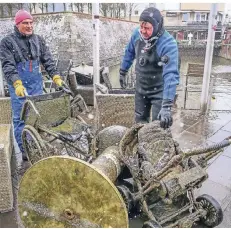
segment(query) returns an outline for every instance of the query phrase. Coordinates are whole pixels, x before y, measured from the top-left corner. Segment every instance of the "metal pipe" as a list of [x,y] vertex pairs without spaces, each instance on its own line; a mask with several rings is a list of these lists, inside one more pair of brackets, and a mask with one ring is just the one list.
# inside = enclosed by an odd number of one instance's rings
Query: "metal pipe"
[[91,164],[94,166],[98,169],[105,175],[114,183],[119,175],[121,171],[121,165],[119,151],[119,147],[117,146],[111,146],[107,148],[106,148],[101,155],[97,157],[97,159]]
[[40,130],[51,135],[56,138],[63,141],[66,144],[72,147],[81,153],[82,155],[87,156],[85,152],[78,147],[77,145],[72,145],[74,144],[70,142],[69,139],[68,139],[63,135],[59,133],[54,132],[48,129],[47,128],[40,125],[37,126],[38,130]]
[[201,98],[201,109],[204,114],[207,110],[208,104],[208,100],[209,88],[211,71],[213,54],[214,44],[215,32],[216,28],[216,24],[217,12],[218,4],[216,3],[212,3],[211,6],[209,18],[209,26],[207,42],[206,51],[205,64],[204,69],[203,80]]
[[224,9],[222,21],[221,37],[221,40],[225,39],[224,34],[226,29],[227,23],[226,15],[228,10],[227,7],[228,9],[227,3],[224,3]]
[[99,70],[100,72],[100,65],[99,46],[99,3],[93,3],[92,6],[92,11],[93,29],[93,74],[94,92],[94,106],[96,109],[96,83],[100,84]]
[[199,147],[191,150],[185,153],[184,152],[184,157],[195,156],[193,155],[198,155],[206,153],[213,151],[219,150],[228,146],[231,144],[231,139],[226,139],[222,141],[222,142],[214,144],[207,146]]

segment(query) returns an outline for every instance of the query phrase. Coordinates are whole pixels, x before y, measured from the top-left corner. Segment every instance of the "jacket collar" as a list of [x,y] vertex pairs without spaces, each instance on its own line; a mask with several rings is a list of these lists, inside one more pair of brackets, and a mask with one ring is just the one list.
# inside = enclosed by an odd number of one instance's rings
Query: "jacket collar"
[[32,36],[34,34],[30,35],[26,35],[21,33],[20,32],[15,24],[14,28],[14,32],[17,37],[22,38],[28,38]]

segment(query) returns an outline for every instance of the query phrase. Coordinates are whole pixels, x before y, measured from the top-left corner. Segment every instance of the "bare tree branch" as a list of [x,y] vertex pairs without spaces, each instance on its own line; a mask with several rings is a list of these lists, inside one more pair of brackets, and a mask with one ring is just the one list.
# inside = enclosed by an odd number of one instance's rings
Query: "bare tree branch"
[[131,20],[131,16],[133,11],[134,11],[138,4],[132,3],[127,3],[128,10],[129,14],[129,20]]

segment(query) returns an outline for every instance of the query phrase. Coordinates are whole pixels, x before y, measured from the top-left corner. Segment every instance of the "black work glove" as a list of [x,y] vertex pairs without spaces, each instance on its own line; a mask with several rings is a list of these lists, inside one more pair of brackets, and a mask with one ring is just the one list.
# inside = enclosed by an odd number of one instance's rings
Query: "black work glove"
[[126,79],[127,71],[125,70],[120,69],[120,85],[122,89],[125,89],[127,86]]
[[168,99],[164,100],[163,99],[162,106],[162,107],[159,113],[157,118],[160,120],[160,126],[165,129],[170,127],[171,126],[173,122],[171,109],[173,104],[173,101]]

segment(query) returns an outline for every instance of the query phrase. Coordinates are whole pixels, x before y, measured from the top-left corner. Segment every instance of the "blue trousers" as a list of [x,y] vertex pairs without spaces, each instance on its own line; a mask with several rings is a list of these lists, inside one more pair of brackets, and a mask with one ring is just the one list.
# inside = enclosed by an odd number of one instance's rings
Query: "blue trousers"
[[[17,68],[19,76],[22,81],[23,85],[26,89],[29,95],[38,95],[43,93],[43,85],[42,76],[40,70],[39,61],[37,60],[29,60],[31,61],[21,62],[17,64]],[[19,147],[22,153],[24,153],[24,151],[22,143],[22,139],[21,137],[22,131],[25,125],[24,121],[20,119],[21,111],[22,111],[22,107],[25,101],[25,97],[18,97],[15,93],[15,89],[12,84],[9,84],[9,90],[11,99],[11,103],[13,114],[13,116],[14,134]]]

